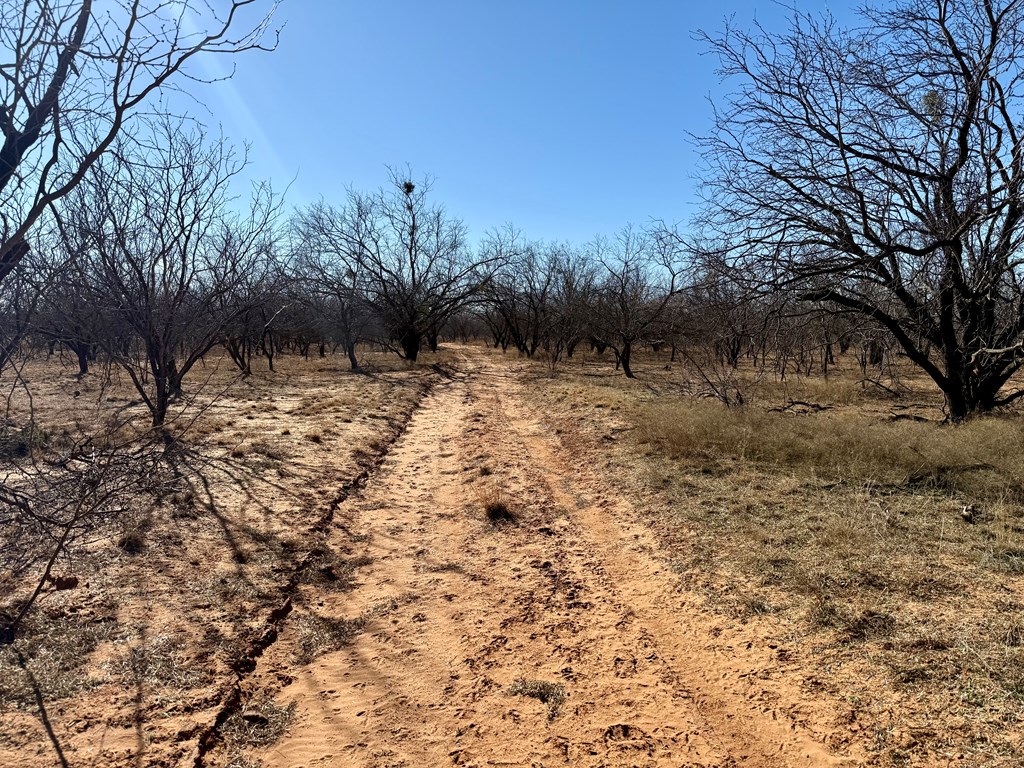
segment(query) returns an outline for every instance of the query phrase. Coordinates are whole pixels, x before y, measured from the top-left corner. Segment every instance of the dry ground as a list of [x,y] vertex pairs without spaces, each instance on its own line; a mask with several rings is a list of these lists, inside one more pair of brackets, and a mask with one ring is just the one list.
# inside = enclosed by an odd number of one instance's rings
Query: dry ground
[[854,360],[842,360],[831,376],[748,382],[749,408],[733,409],[691,396],[701,382],[666,355],[647,357],[638,383],[613,375],[607,362],[585,355],[529,392],[569,450],[588,459],[620,492],[633,497],[686,590],[703,595],[703,607],[720,615],[724,626],[776,627],[775,670],[795,675],[803,697],[837,701],[836,724],[846,739],[859,740],[870,765],[1017,766],[1024,746],[1024,420],[1012,411],[954,427],[942,424],[941,401],[931,385],[904,369],[899,398],[871,384],[861,385]]
[[[934,424],[888,419],[894,412],[936,417],[935,397],[923,385],[895,404],[851,386],[848,377],[788,383],[784,393],[764,384],[756,405],[737,413],[683,396],[687,373],[657,357],[638,361],[641,381],[626,381],[604,362],[582,354],[558,371],[477,347],[453,347],[447,365],[348,375],[336,363],[282,358],[280,371],[236,383],[226,369],[211,370],[210,391],[227,390],[191,427],[196,493],[166,500],[83,546],[70,565],[83,580],[78,588],[44,595],[32,635],[20,642],[31,678],[8,647],[0,651],[0,765],[53,766],[55,751],[42,726],[32,678],[69,765],[204,766],[637,766],[1014,765],[1021,745],[1022,545],[1016,455],[1024,439],[1015,419],[951,430]],[[33,374],[37,406],[48,401],[88,414],[100,384],[40,370]],[[802,414],[766,410],[788,397],[833,406]],[[125,524],[141,544],[124,550]],[[115,385],[105,393],[126,402],[131,398]]]
[[[348,374],[339,362],[285,358],[278,373],[238,379],[227,363],[212,364],[192,381],[203,390],[188,412],[202,415],[173,422],[191,450],[182,468],[185,482],[181,491],[122,515],[76,546],[73,558],[58,563],[58,575],[78,575],[78,589],[44,592],[23,639],[13,647],[0,646],[0,766],[55,765],[55,750],[42,727],[34,685],[39,689],[49,721],[70,765],[176,765],[193,759],[217,722],[251,704],[238,696],[237,682],[287,600],[288,585],[297,578],[346,584],[355,565],[345,548],[328,548],[319,529],[356,478],[373,467],[402,428],[435,374],[427,368],[360,375]],[[125,383],[91,375],[81,382],[52,364],[37,363],[26,370],[38,422],[44,434],[56,435],[75,421],[97,423],[119,408],[142,412]],[[229,760],[242,745],[261,740],[228,722]],[[5,605],[25,595],[26,583],[3,582]],[[25,421],[27,402],[16,394],[13,417]],[[18,664],[17,651],[27,659],[27,672]]]

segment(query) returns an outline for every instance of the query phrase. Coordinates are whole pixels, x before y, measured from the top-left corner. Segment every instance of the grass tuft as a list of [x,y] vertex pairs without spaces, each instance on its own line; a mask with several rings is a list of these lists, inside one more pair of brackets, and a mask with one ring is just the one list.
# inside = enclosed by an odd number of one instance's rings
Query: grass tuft
[[525,696],[537,699],[547,705],[549,721],[555,719],[567,696],[564,685],[556,682],[518,678],[511,685],[508,690],[508,695],[519,696]]
[[276,704],[272,696],[267,695],[257,699],[233,714],[226,720],[221,728],[221,733],[229,747],[236,749],[242,748],[265,747],[275,743],[284,733],[293,720],[296,707],[294,703],[283,707]]
[[499,525],[507,523],[514,524],[518,524],[518,516],[511,506],[506,496],[502,492],[494,490],[489,492],[482,498],[481,502],[486,519],[493,525]]

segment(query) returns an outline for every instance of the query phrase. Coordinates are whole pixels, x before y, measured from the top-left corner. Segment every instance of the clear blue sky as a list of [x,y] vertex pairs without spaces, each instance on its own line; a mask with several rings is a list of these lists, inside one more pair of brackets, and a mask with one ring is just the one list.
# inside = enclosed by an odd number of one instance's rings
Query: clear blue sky
[[[669,0],[283,0],[276,23],[285,24],[277,52],[240,56],[234,80],[202,89],[209,122],[220,122],[229,139],[251,141],[251,175],[271,179],[279,190],[294,178],[288,204],[300,205],[318,198],[340,202],[348,186],[371,191],[386,182],[386,165],[411,166],[416,176],[434,176],[433,197],[468,225],[475,240],[488,229],[510,221],[530,238],[581,241],[654,218],[685,222],[695,210],[695,159],[686,132],[706,132],[711,124],[707,96],[721,91],[714,61],[691,36],[696,29],[720,30],[727,15],[746,27],[756,18],[770,28],[783,25],[790,12],[767,0],[684,1]],[[806,10],[825,10],[849,20],[852,1],[794,3]]]

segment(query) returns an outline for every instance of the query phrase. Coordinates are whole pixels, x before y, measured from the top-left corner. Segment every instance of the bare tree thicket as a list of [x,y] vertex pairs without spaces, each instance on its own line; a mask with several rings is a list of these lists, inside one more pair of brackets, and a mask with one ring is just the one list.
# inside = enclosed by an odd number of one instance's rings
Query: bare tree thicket
[[25,255],[9,274],[8,279],[0,283],[0,374],[5,370],[20,350],[23,342],[32,329],[32,324],[41,298],[46,292],[41,273],[39,259],[35,257],[31,250],[27,250]]
[[163,425],[172,399],[182,396],[184,378],[205,355],[223,340],[231,323],[262,297],[254,288],[272,275],[277,201],[266,186],[256,187],[249,208],[240,214],[233,207],[228,185],[243,165],[222,141],[208,141],[204,134],[167,119],[154,128],[151,149],[143,155],[130,154],[146,144],[134,141],[94,165],[76,191],[65,199],[59,214],[66,252],[75,265],[78,286],[101,325],[95,336],[109,358],[126,371],[157,426]]
[[588,309],[595,282],[593,266],[580,251],[567,244],[525,243],[519,246],[507,232],[494,234],[483,247],[495,254],[502,254],[500,267],[488,283],[480,299],[482,315],[490,329],[496,345],[510,345],[531,359],[542,349],[553,366],[564,354],[570,356],[589,328]]
[[319,314],[322,338],[328,338],[340,345],[348,359],[351,370],[358,370],[360,366],[356,353],[356,344],[373,339],[369,332],[374,321],[371,312],[371,306],[359,280],[360,266],[346,231],[347,220],[334,209],[319,202],[299,213],[294,223],[295,246],[294,263],[309,308]]
[[733,266],[798,299],[861,314],[881,326],[944,393],[952,421],[1013,401],[1022,391],[1000,394],[1004,384],[1024,363],[1024,293],[1019,257],[1024,231],[1024,137],[1021,133],[1021,108],[1024,95],[1024,1],[949,3],[942,0],[904,0],[862,11],[862,25],[844,30],[829,15],[797,14],[789,33],[748,32],[729,27],[719,36],[704,36],[733,94],[718,104],[713,133],[701,141],[708,162],[706,234],[713,235]]
[[169,0],[30,0],[0,4],[0,130],[4,136],[0,151],[0,281],[4,280],[25,253],[28,233],[48,208],[76,187],[93,164],[111,148],[140,105],[183,78],[200,79],[188,64],[200,54],[231,54],[274,47],[275,42],[268,33],[274,5],[267,0],[198,3]]

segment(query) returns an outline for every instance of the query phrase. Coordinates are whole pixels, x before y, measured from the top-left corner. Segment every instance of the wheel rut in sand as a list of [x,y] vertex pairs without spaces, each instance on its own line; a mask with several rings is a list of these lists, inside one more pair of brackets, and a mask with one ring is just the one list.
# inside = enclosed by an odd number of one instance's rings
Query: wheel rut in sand
[[[763,657],[716,648],[709,634],[712,623],[677,588],[633,508],[593,471],[574,464],[520,397],[520,383],[497,366],[467,352],[463,374],[435,387],[366,488],[339,507],[331,537],[364,557],[355,590],[330,593],[305,584],[293,611],[350,620],[357,630],[347,645],[300,666],[293,660],[300,638],[292,620],[254,673],[257,684],[278,690],[277,701],[297,708],[289,732],[261,756],[266,766],[540,766],[798,766],[859,765],[859,759],[829,754],[826,718],[779,679],[761,680]],[[482,507],[499,489],[518,523],[489,523]]]

